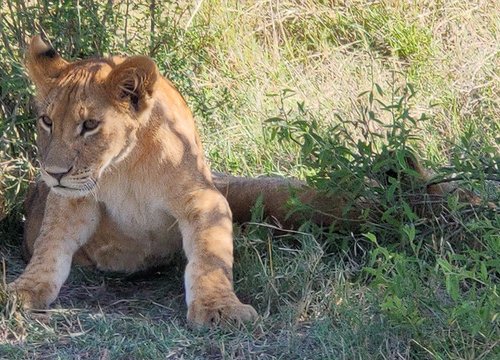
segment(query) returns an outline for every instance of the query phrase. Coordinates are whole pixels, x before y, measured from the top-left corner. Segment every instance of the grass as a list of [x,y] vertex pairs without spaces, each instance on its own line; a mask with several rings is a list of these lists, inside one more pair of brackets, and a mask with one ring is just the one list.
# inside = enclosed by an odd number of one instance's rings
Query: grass
[[[500,197],[498,184],[500,116],[499,103],[498,43],[500,8],[496,1],[361,2],[301,1],[200,1],[199,7],[188,1],[153,2],[149,1],[81,2],[63,1],[47,6],[45,2],[4,0],[0,9],[0,159],[0,253],[4,266],[4,283],[13,280],[25,266],[19,253],[22,234],[22,202],[27,183],[36,175],[31,87],[21,64],[26,38],[41,28],[67,58],[120,53],[149,54],[186,97],[197,118],[207,157],[214,169],[244,175],[274,174],[299,177],[329,191],[347,191],[359,197],[364,177],[375,175],[374,167],[396,166],[399,180],[411,175],[403,165],[383,157],[389,150],[402,155],[412,148],[443,178],[458,177],[461,185],[498,206]],[[500,216],[488,206],[466,207],[452,196],[424,217],[407,206],[401,182],[390,181],[375,192],[362,192],[362,196],[382,199],[384,218],[375,222],[369,217],[361,232],[330,232],[306,222],[293,231],[274,232],[272,222],[259,217],[256,209],[254,223],[235,227],[235,287],[241,298],[255,306],[262,318],[255,326],[244,329],[190,330],[186,325],[182,281],[183,258],[150,274],[129,277],[75,268],[50,312],[24,313],[0,291],[0,358],[131,358],[266,358],[496,359],[500,354],[498,275],[500,271]]]

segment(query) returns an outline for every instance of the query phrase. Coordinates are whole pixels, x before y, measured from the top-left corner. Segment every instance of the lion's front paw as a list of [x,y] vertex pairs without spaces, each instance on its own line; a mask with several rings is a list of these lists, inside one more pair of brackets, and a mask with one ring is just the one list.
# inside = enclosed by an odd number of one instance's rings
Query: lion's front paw
[[258,316],[256,311],[252,306],[241,303],[234,294],[230,294],[226,297],[220,296],[211,297],[209,296],[192,301],[188,308],[188,312],[187,316],[188,322],[196,326],[209,326],[233,324],[240,325],[243,323],[254,321]]
[[57,296],[57,286],[45,282],[39,283],[33,283],[21,280],[17,280],[7,285],[7,291],[15,295],[21,302],[23,309],[45,309],[54,301]]

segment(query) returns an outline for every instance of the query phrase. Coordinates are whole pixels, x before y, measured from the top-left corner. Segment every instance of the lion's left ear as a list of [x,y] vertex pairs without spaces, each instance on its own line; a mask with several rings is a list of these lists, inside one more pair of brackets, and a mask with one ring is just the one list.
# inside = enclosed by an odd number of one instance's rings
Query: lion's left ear
[[142,112],[147,106],[147,101],[151,97],[156,83],[160,76],[156,64],[149,57],[143,56],[134,56],[126,59],[118,65],[111,71],[106,80],[106,87],[108,92],[113,98],[113,100],[128,104],[131,109],[138,113]]

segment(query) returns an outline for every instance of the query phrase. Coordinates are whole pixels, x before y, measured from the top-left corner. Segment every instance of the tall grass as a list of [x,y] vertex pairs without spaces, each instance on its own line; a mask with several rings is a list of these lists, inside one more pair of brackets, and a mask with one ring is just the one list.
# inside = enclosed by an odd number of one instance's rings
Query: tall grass
[[[353,1],[293,0],[243,2],[227,0],[175,1],[30,1],[2,0],[0,8],[0,220],[0,253],[7,269],[3,276],[10,281],[23,270],[19,249],[23,198],[27,183],[37,175],[32,88],[23,68],[23,53],[30,35],[43,32],[67,59],[122,53],[152,55],[162,73],[173,81],[193,108],[209,161],[214,169],[244,175],[275,174],[300,177],[324,191],[348,193],[352,199],[378,199],[382,218],[368,215],[361,231],[330,231],[306,222],[297,229],[275,233],[272,221],[260,218],[257,204],[253,223],[236,229],[236,291],[258,309],[263,318],[253,329],[194,332],[185,328],[182,294],[182,260],[146,278],[127,278],[75,268],[52,311],[42,314],[24,314],[0,292],[0,329],[0,358],[76,357],[81,358],[182,358],[498,358],[498,293],[500,218],[493,205],[499,205],[499,104],[498,43],[500,8],[496,1]],[[404,158],[415,153],[435,172],[434,182],[458,181],[461,187],[481,196],[483,204],[473,207],[459,202],[454,195],[422,212],[415,209],[409,199],[428,184],[417,183]],[[366,189],[366,178],[377,179],[380,186]],[[380,177],[390,171],[391,178]]]

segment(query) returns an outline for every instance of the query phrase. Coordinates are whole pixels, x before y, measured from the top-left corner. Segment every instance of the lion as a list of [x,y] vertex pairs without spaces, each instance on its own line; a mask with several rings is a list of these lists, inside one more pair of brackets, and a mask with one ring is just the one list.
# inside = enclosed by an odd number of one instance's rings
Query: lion
[[93,266],[99,270],[132,273],[166,263],[178,252],[183,251],[187,260],[184,278],[187,319],[190,324],[209,326],[216,324],[252,322],[258,317],[254,307],[240,302],[233,289],[233,220],[242,222],[250,219],[251,207],[259,197],[263,198],[266,214],[284,222],[297,220],[295,216],[288,217],[286,204],[290,187],[297,191],[300,200],[318,209],[312,219],[321,224],[343,219],[347,227],[356,224],[363,209],[359,206],[346,213],[343,209],[346,200],[341,195],[324,197],[297,180],[268,178],[250,179],[212,173],[206,161],[192,114],[182,96],[168,80],[161,76],[153,60],[144,56],[97,58],[70,62],[64,59],[38,35],[31,39],[26,58],[26,68],[36,88],[37,124],[37,141],[40,164],[40,178],[31,188],[25,203],[26,215],[23,247],[29,261],[25,271],[7,288],[21,297],[25,308],[45,308],[55,300],[73,264]]
[[45,308],[55,300],[70,271],[71,263],[90,264],[101,270],[134,272],[166,261],[182,248],[187,258],[185,273],[185,297],[188,308],[187,319],[192,324],[208,325],[222,321],[248,322],[255,319],[257,314],[253,307],[240,302],[234,291],[232,275],[233,257],[232,213],[226,199],[215,187],[210,170],[206,162],[191,111],[171,83],[160,75],[154,62],[146,56],[119,57],[83,60],[71,63],[65,60],[37,35],[31,41],[27,52],[26,67],[36,89],[38,147],[39,151],[41,180],[32,191],[25,233],[25,247],[32,256],[25,270],[8,288],[22,297],[25,308]]

